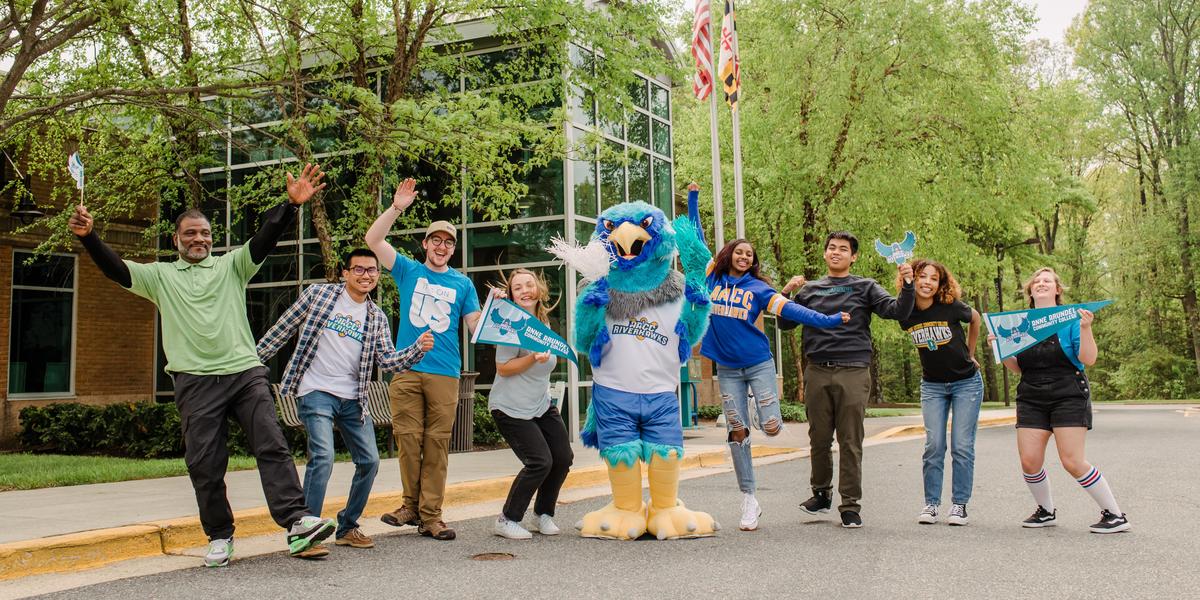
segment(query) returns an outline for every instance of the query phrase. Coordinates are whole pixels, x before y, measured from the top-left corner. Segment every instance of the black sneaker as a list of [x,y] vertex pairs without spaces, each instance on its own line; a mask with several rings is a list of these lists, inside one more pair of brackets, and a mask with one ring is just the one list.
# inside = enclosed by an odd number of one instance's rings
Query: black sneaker
[[955,503],[952,506],[949,516],[947,520],[949,525],[956,526],[964,526],[968,524],[969,520],[965,504],[959,504]]
[[801,510],[812,515],[828,513],[831,508],[831,494],[827,491],[814,490],[814,495],[800,505]]
[[1043,507],[1039,505],[1033,514],[1022,522],[1022,527],[1030,528],[1051,527],[1056,525],[1056,510],[1052,512],[1046,511]]
[[1124,513],[1118,516],[1107,510],[1102,510],[1100,521],[1090,526],[1089,529],[1092,533],[1098,533],[1102,534],[1122,532],[1130,529],[1130,525]]
[[862,520],[858,512],[852,511],[841,511],[842,528],[859,528],[863,526]]

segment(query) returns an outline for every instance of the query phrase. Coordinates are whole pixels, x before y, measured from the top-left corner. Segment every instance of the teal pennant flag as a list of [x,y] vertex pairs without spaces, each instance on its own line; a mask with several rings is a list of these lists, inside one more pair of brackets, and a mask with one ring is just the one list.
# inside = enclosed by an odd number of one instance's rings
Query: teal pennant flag
[[515,346],[536,352],[548,351],[553,354],[565,358],[579,366],[575,353],[568,343],[545,324],[516,304],[508,299],[489,297],[483,306],[479,323],[471,339],[471,343]]
[[996,338],[992,343],[993,355],[998,362],[1017,354],[1058,332],[1079,319],[1079,310],[1084,309],[1094,312],[1112,303],[1110,300],[1035,309],[1011,311],[999,313],[985,313],[983,317],[990,334]]

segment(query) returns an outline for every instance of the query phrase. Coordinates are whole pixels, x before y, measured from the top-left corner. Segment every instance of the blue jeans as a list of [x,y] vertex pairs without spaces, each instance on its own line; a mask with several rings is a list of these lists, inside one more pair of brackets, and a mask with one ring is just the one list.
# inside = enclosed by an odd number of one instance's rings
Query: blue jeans
[[952,482],[952,503],[965,504],[969,501],[973,486],[974,448],[978,418],[984,393],[983,380],[978,372],[969,378],[947,383],[928,382],[923,380],[920,387],[922,412],[926,434],[926,441],[923,457],[923,473],[925,500],[926,504],[939,505],[942,491],[948,413],[953,412],[951,435],[951,450],[953,467]]
[[[721,393],[733,465],[740,490],[745,493],[754,494],[756,485],[752,462],[750,434],[751,427],[762,430],[772,437],[782,432],[782,420],[779,403],[775,368],[773,358],[745,368],[733,369],[716,364],[719,388]],[[745,431],[746,437],[740,441],[733,441],[732,433],[736,431]],[[749,406],[749,398],[751,391],[754,396],[754,407]]]
[[313,391],[298,398],[299,415],[308,431],[308,458],[303,485],[306,504],[313,515],[321,515],[328,482],[334,464],[334,449],[333,430],[335,422],[356,466],[346,506],[337,516],[337,538],[358,527],[357,521],[365,508],[378,469],[379,459],[373,424],[370,417],[360,422],[361,408],[357,399],[342,399],[322,391]]

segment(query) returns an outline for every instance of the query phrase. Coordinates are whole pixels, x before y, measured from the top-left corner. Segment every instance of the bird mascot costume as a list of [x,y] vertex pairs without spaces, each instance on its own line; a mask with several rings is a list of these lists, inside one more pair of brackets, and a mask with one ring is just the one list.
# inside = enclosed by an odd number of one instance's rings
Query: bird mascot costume
[[[582,438],[586,446],[598,448],[608,467],[613,502],[584,516],[580,528],[584,537],[632,540],[648,532],[660,540],[712,536],[720,527],[709,514],[688,510],[677,496],[683,445],[679,400],[675,392],[680,382],[680,366],[689,359],[692,346],[704,336],[710,309],[704,277],[711,254],[704,243],[694,208],[671,224],[662,210],[643,202],[631,202],[610,207],[599,216],[590,243],[581,249],[556,239],[552,252],[577,269],[590,283],[580,293],[575,310],[575,347],[588,355],[592,368],[593,388]],[[648,507],[642,500],[642,465],[646,465],[650,499]],[[678,255],[683,273],[673,268],[674,256]]]

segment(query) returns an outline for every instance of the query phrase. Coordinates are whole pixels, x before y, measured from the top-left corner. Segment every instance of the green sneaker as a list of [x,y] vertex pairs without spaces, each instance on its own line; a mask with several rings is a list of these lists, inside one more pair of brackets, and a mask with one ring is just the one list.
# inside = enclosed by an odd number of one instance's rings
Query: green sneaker
[[287,540],[290,554],[294,556],[305,551],[333,534],[336,528],[336,519],[328,518],[323,519],[315,516],[305,516],[293,524],[288,533]]
[[206,567],[223,567],[228,565],[233,553],[233,547],[232,538],[227,539],[219,539],[211,540],[206,554],[204,558],[204,563]]

